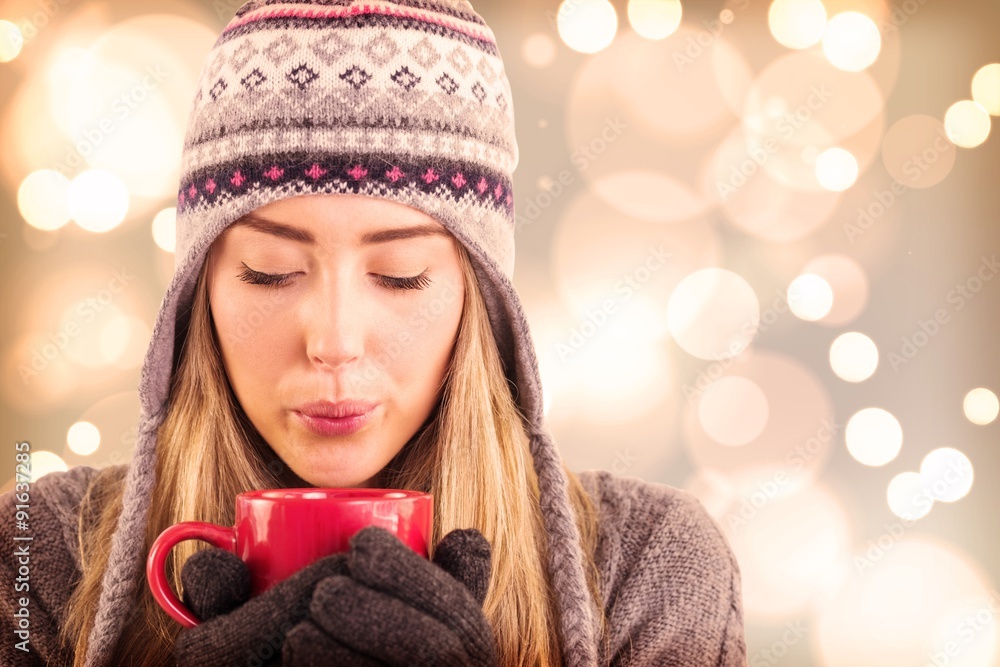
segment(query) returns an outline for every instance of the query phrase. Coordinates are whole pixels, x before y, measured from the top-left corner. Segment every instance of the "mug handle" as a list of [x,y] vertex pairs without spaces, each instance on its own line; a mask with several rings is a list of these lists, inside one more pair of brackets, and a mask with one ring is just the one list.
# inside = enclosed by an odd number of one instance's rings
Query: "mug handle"
[[190,521],[176,524],[163,531],[155,540],[147,558],[146,571],[148,581],[153,597],[168,614],[186,628],[190,628],[199,624],[199,620],[178,598],[168,583],[165,572],[166,559],[171,549],[179,542],[190,539],[199,539],[237,555],[235,532],[233,527],[222,527],[211,523]]

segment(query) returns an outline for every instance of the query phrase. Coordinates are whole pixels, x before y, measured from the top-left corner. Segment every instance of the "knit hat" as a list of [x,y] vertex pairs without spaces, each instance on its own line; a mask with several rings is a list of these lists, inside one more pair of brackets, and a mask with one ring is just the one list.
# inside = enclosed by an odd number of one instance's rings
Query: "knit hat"
[[176,270],[163,298],[140,375],[141,414],[137,442],[127,476],[123,508],[115,534],[87,654],[87,666],[106,665],[137,585],[145,585],[143,537],[155,475],[157,429],[165,416],[169,389],[187,327],[197,278],[212,242],[227,226],[249,212],[274,201],[305,194],[351,193],[388,199],[416,208],[440,222],[468,251],[486,304],[494,336],[517,402],[528,421],[531,448],[549,544],[548,569],[559,609],[560,636],[566,665],[596,665],[597,615],[587,588],[565,474],[557,450],[544,425],[540,376],[527,322],[512,282],[514,256],[513,173],[518,161],[511,92],[493,32],[466,1],[452,0],[251,0],[237,11],[203,64],[185,138],[177,210]]

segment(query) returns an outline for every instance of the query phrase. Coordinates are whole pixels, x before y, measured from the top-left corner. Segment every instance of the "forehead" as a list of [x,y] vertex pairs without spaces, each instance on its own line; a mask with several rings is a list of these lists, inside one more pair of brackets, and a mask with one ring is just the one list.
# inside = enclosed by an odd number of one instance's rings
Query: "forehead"
[[229,226],[226,231],[242,230],[236,233],[254,232],[309,245],[315,245],[324,241],[352,242],[362,246],[372,246],[405,239],[427,238],[452,238],[451,234],[434,218],[419,210],[390,200],[364,196],[339,195],[308,195],[280,200],[246,214]]

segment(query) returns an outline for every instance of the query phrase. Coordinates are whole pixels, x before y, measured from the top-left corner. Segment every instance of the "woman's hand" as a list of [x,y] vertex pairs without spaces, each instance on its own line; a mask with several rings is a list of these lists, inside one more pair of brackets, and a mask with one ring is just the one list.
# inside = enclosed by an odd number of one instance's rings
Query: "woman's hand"
[[347,558],[347,574],[327,577],[315,587],[307,616],[287,634],[282,655],[282,667],[306,667],[336,665],[346,667],[400,666],[405,667],[451,666],[460,667],[497,667],[499,663],[493,631],[481,608],[488,588],[491,569],[491,547],[476,529],[450,531],[438,544],[432,562],[422,558],[385,529],[369,526],[353,536]]
[[250,600],[250,576],[246,565],[237,556],[219,548],[212,547],[195,553],[185,562],[181,574],[184,602],[202,622],[198,625],[181,631],[174,645],[174,654],[178,667],[244,667],[248,665],[262,666],[278,662],[286,633],[306,616],[313,590],[318,582],[330,576],[346,573],[346,554],[337,554],[318,560]]

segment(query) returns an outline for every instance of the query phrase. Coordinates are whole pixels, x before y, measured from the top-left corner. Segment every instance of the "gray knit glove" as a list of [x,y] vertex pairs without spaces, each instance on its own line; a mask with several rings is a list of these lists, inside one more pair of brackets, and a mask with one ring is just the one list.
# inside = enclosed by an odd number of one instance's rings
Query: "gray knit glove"
[[222,549],[212,547],[195,553],[185,562],[181,575],[184,603],[202,622],[195,627],[182,630],[175,642],[173,653],[179,667],[261,667],[280,664],[280,657],[286,633],[306,616],[313,590],[318,582],[327,577],[346,573],[346,554],[337,554],[320,559],[250,600],[250,576],[246,564],[236,556]]
[[491,546],[477,529],[453,530],[438,543],[432,562],[420,556],[383,528],[370,526],[353,536],[347,558],[348,576],[336,575],[325,578],[315,588],[307,617],[288,632],[282,654],[282,667],[450,667],[497,667],[499,663],[493,631],[481,608],[488,589],[491,567]]

